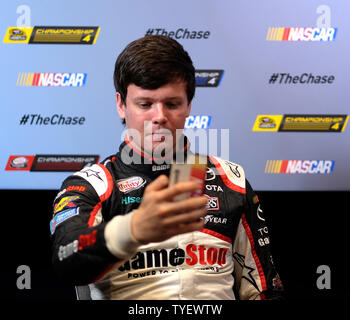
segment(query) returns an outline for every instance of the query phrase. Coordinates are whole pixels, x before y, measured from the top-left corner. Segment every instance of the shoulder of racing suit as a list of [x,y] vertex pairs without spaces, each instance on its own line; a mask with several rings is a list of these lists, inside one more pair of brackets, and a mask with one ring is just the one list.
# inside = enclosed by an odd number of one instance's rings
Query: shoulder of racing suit
[[105,165],[101,164],[95,164],[90,167],[85,168],[80,171],[73,174],[73,176],[77,176],[83,178],[94,189],[98,196],[99,200],[95,206],[94,212],[90,218],[89,222],[89,226],[93,226],[99,224],[102,220],[102,211],[101,213],[102,203],[105,201],[111,196],[114,186],[113,178],[110,172]]
[[217,174],[221,176],[221,178],[226,186],[231,189],[238,192],[245,194],[246,192],[246,182],[244,169],[239,165],[233,162],[219,158],[220,157],[209,156],[210,161],[214,164]]

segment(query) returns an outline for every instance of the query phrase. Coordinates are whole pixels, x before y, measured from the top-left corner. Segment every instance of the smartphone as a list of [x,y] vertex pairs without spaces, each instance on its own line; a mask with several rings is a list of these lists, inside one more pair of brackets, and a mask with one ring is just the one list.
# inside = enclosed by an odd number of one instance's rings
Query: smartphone
[[181,194],[174,197],[174,201],[184,200],[190,197],[201,196],[204,191],[206,174],[207,166],[207,156],[199,155],[198,154],[192,155],[192,154],[187,157],[186,163],[173,163],[171,166],[169,180],[169,187],[179,182],[192,181],[196,181],[200,182],[201,186],[200,190],[196,192],[190,192]]

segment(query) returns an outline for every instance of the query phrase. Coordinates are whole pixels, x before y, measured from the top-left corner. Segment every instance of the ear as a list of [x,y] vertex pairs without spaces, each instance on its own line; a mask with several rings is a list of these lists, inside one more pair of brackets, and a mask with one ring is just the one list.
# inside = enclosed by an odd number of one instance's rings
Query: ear
[[116,95],[117,113],[118,111],[119,116],[121,119],[125,119],[125,108],[126,108],[123,102],[122,103],[122,99],[121,96],[119,92],[117,92]]

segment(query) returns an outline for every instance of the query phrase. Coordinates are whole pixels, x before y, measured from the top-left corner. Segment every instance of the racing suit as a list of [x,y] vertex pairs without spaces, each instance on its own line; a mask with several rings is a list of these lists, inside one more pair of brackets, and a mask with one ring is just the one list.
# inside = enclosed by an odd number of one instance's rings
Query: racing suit
[[[282,285],[274,266],[270,252],[270,243],[268,231],[258,198],[245,177],[242,167],[234,163],[216,157],[208,156],[205,192],[208,202],[204,228],[199,231],[179,235],[162,242],[141,245],[133,237],[130,230],[131,216],[140,203],[146,186],[161,174],[169,175],[170,165],[144,161],[144,157],[127,142],[123,142],[117,154],[106,159],[101,163],[93,165],[73,174],[64,181],[60,190],[54,201],[53,209],[54,213],[50,226],[53,244],[53,266],[58,275],[70,283],[76,285],[88,285],[92,299],[161,299],[165,300],[178,299],[267,299],[281,296]],[[126,164],[123,154],[140,156],[142,164],[132,163]],[[187,144],[180,152],[187,154],[189,149]]]

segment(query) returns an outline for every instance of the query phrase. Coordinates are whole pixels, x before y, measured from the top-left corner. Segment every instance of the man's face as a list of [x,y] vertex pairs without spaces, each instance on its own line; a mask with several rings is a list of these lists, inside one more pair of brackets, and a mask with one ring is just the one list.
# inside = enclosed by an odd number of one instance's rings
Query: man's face
[[176,142],[176,129],[184,129],[185,119],[189,116],[192,105],[188,103],[186,91],[186,84],[181,81],[169,83],[154,90],[144,89],[133,84],[130,84],[127,89],[127,94],[125,104],[121,101],[121,97],[118,92],[116,97],[118,113],[121,119],[125,119],[127,131],[140,133],[138,135],[132,134],[133,138],[132,143],[142,151],[154,156],[158,156],[158,151],[165,148],[175,152]]

